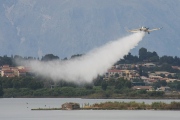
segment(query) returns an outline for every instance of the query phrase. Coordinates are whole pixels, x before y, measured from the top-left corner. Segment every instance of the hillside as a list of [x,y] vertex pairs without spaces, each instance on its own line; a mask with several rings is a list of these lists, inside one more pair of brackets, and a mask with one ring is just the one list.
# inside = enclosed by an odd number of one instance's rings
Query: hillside
[[120,37],[128,35],[124,28],[127,27],[130,29],[139,27],[143,25],[151,28],[158,27],[163,27],[161,31],[156,31],[146,36],[132,52],[132,53],[137,54],[139,48],[144,47],[151,51],[157,51],[161,55],[166,55],[179,56],[180,44],[179,40],[180,36],[179,32],[180,24],[179,25],[180,17],[180,0],[175,0],[171,1],[167,0],[152,0],[148,1],[140,0],[100,0],[55,0],[51,1],[47,0],[12,0],[14,1],[1,0],[0,3],[0,49],[0,55],[12,55],[18,54],[24,56],[33,56],[35,57],[44,55],[50,53],[60,56],[61,58],[73,55],[74,54],[85,53],[92,49],[100,46],[112,40],[116,40]]

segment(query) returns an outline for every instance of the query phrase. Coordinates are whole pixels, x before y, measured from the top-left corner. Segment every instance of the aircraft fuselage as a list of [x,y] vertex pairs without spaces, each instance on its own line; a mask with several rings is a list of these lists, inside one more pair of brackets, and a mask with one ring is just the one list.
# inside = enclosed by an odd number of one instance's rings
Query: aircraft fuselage
[[145,27],[141,27],[141,28],[130,30],[127,31],[130,32],[138,32],[140,31],[147,32],[149,35],[151,31],[153,31],[158,30],[163,28],[156,28],[149,30],[149,28]]

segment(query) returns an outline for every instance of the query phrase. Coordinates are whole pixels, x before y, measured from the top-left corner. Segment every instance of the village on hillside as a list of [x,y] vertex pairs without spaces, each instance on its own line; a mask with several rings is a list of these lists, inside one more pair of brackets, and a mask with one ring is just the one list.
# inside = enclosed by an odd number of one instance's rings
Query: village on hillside
[[[153,91],[159,91],[170,92],[171,90],[169,86],[167,86],[167,83],[176,81],[180,81],[180,79],[175,79],[172,77],[176,75],[176,73],[172,73],[165,71],[161,71],[147,72],[149,73],[145,76],[141,76],[139,72],[140,66],[146,68],[150,68],[157,67],[157,65],[153,63],[145,63],[143,64],[119,64],[114,66],[106,72],[103,76],[103,80],[108,81],[112,79],[124,78],[126,80],[131,81],[132,85],[132,89],[142,90]],[[2,77],[24,77],[31,74],[30,68],[25,67],[23,66],[11,67],[8,65],[4,65],[0,67],[1,78]],[[152,85],[160,80],[164,85],[154,89]],[[177,69],[180,70],[180,67],[178,66],[172,66],[173,69]]]
[[[110,98],[108,97],[117,98],[138,97],[144,98],[159,97],[180,98],[180,58],[176,56],[174,57],[165,55],[160,58],[156,52],[150,52],[145,48],[141,48],[139,51],[139,56],[134,56],[129,53],[122,58],[118,61],[109,69],[102,75],[98,75],[97,78],[93,78],[92,83],[82,83],[80,86],[73,82],[70,82],[63,79],[54,81],[49,77],[43,77],[32,71],[30,67],[21,66],[17,66],[14,62],[17,58],[21,60],[27,60],[31,59],[45,62],[56,60],[64,61],[68,59],[60,59],[59,57],[52,54],[48,54],[42,57],[42,59],[36,59],[32,57],[22,57],[17,55],[9,57],[6,56],[0,57],[0,90],[1,96],[7,97],[16,96],[18,97],[23,96],[32,96],[30,97],[39,96],[45,96],[50,97],[54,96],[69,97],[81,97],[100,98]],[[83,54],[78,54],[76,55],[72,55],[69,59],[73,59],[77,57],[81,57]],[[25,89],[28,92],[23,92]],[[17,91],[22,89],[23,91]]]
[[[170,92],[171,90],[171,88],[166,84],[168,83],[176,81],[180,81],[180,79],[177,79],[173,78],[176,74],[177,73],[173,73],[165,71],[158,71],[148,72],[146,76],[141,76],[139,72],[140,68],[140,66],[146,68],[152,68],[157,67],[157,65],[153,63],[146,63],[142,64],[119,64],[114,66],[110,69],[109,69],[105,75],[104,79],[106,80],[110,80],[112,78],[116,78],[116,79],[124,77],[123,78],[130,81],[131,81],[133,87],[131,88],[133,89],[140,90],[155,91],[159,91]],[[152,85],[157,82],[159,82],[159,81],[165,84],[164,85],[159,87],[155,89]],[[172,66],[173,69],[180,70],[180,67],[178,66]]]
[[0,73],[1,77],[21,77],[26,76],[29,71],[26,67],[23,66],[11,67],[8,65],[4,65],[0,67]]

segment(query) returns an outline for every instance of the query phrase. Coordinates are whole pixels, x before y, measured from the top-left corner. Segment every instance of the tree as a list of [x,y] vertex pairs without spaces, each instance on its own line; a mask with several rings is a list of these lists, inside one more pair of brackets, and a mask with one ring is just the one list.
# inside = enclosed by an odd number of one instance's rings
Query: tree
[[132,83],[129,81],[127,79],[124,86],[128,88],[131,88],[132,87]]
[[163,65],[162,63],[161,70],[170,72],[174,72],[174,70],[170,64],[164,63]]
[[17,89],[21,87],[20,81],[18,79],[14,79],[13,81],[12,79],[13,88],[16,88]]
[[166,80],[162,80],[160,81],[161,85],[162,86],[166,86],[167,84]]
[[173,65],[175,65],[180,66],[180,57],[179,59],[176,55],[174,58],[174,61]]
[[150,57],[149,60],[152,62],[158,62],[159,60],[159,56],[152,56],[154,57]]
[[159,61],[162,65],[164,63],[169,64],[173,64],[174,60],[175,59],[171,56],[165,56],[167,55],[163,56],[162,56]]
[[1,78],[2,80],[2,87],[5,88],[13,88],[12,79],[10,78],[3,77]]
[[85,84],[85,88],[88,89],[93,89],[93,85],[91,84]]
[[71,97],[76,95],[76,92],[74,88],[72,87],[65,87],[61,88],[62,95],[65,96],[71,96]]
[[101,86],[103,81],[104,81],[102,76],[98,76],[97,78],[93,80],[94,86]]
[[145,48],[140,48],[139,51],[139,60],[142,61],[147,59],[147,49]]
[[168,83],[164,80],[158,80],[157,82],[153,83],[153,87],[156,89],[162,86],[166,86],[167,84]]
[[180,73],[176,73],[174,76],[175,79],[180,79]]
[[139,75],[142,76],[143,74],[142,75],[143,69],[142,71],[142,66],[140,64],[139,69]]
[[117,80],[116,79],[115,85],[115,89],[123,89],[121,88],[126,87],[125,84],[126,80],[123,79],[125,78],[121,78]]
[[43,84],[40,82],[35,80],[31,80],[29,84],[28,85],[29,88],[34,90],[38,89],[43,88]]
[[44,56],[44,58],[43,56],[41,60],[44,61],[48,61],[55,60],[59,59],[59,57],[52,54],[48,54]]
[[6,55],[5,54],[2,58],[0,55],[0,66],[5,65],[10,65],[10,67],[13,63],[11,57],[9,57]]
[[173,82],[169,82],[168,85],[171,89],[180,90],[180,82],[179,81],[175,81]]
[[4,92],[3,93],[2,81],[0,79],[0,96],[3,96]]
[[103,81],[101,86],[103,90],[106,90],[108,85],[106,81]]
[[134,63],[138,61],[138,57],[136,56],[131,55],[131,53],[127,53],[129,54],[124,56],[125,63],[130,64],[130,63]]
[[115,86],[115,78],[111,78],[107,81],[108,85],[109,86]]
[[168,77],[169,78],[173,78],[171,74],[168,74],[167,78]]
[[118,73],[115,73],[115,76],[116,78],[120,76],[119,75]]
[[161,85],[159,81],[154,83],[153,84],[153,88],[156,89],[160,87],[161,87]]
[[72,54],[71,59],[74,58],[80,57],[84,54],[75,54],[77,55],[73,55]]
[[156,97],[157,95],[157,97],[165,95],[164,94],[164,92],[162,91],[149,91],[147,92],[149,96],[150,96]]
[[158,75],[164,78],[165,76],[165,74],[160,73],[162,74]]

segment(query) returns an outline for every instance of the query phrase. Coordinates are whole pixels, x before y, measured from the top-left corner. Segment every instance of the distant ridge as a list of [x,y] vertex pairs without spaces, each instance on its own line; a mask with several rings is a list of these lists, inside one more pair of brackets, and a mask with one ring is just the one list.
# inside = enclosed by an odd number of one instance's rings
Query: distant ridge
[[0,0],[0,7],[0,55],[16,55],[40,57],[50,53],[57,55],[61,58],[73,55],[74,54],[83,54],[112,40],[116,40],[120,37],[130,34],[125,31],[124,27],[135,28],[142,26],[153,28],[156,27],[163,27],[163,29],[152,33],[144,38],[136,48],[131,51],[134,54],[138,54],[139,48],[144,47],[151,51],[156,51],[161,55],[180,56],[180,36],[179,32],[180,26],[179,22],[180,20],[180,0],[175,0],[171,1],[167,0],[149,0],[151,1],[138,0],[134,1],[130,0],[89,0],[55,0],[51,1],[47,0],[28,0],[24,1],[20,0],[9,1],[5,0]]

